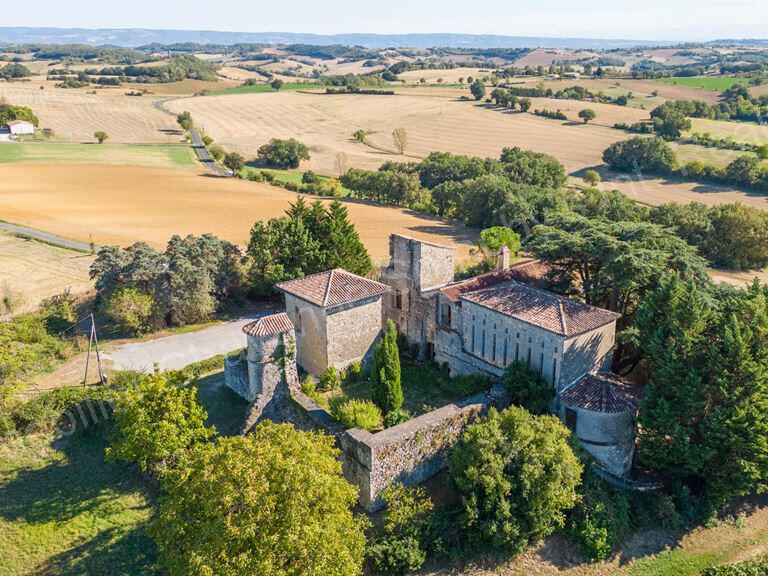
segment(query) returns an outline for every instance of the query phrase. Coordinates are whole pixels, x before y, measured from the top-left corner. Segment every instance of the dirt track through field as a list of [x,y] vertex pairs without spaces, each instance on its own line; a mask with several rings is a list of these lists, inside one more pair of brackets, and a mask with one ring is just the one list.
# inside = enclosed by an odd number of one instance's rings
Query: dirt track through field
[[[0,164],[0,219],[27,225],[85,242],[128,245],[141,239],[158,248],[164,247],[171,235],[199,234],[209,232],[242,246],[247,244],[251,227],[256,221],[281,216],[297,194],[270,185],[205,175],[200,172],[158,168],[92,165],[86,166]],[[349,201],[345,203],[362,239],[375,261],[383,261],[388,257],[388,234],[396,232],[456,247],[460,257],[467,258],[475,234],[461,226],[400,209],[372,205],[359,201]]]

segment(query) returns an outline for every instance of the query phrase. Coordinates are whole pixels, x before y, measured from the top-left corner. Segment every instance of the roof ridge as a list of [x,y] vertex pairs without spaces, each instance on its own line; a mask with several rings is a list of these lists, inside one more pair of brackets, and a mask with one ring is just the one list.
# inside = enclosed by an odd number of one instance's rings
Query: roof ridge
[[562,301],[558,300],[558,314],[561,326],[563,333],[568,334],[568,328],[566,322],[566,316],[564,308]]
[[328,280],[326,285],[325,292],[323,299],[323,307],[326,307],[329,299],[331,288],[336,270],[337,269],[331,269],[328,276]]

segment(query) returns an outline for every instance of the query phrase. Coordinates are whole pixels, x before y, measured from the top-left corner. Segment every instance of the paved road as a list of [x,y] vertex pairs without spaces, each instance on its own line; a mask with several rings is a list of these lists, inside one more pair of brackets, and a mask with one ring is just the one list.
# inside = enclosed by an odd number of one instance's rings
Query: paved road
[[[233,174],[228,170],[217,165],[210,156],[203,142],[198,130],[194,126],[189,129],[190,138],[192,143],[192,147],[195,152],[199,162],[206,168],[219,176],[229,177]],[[166,114],[176,117],[177,115],[163,106],[166,102],[174,98],[169,99],[155,100],[152,105],[158,110]]]
[[178,334],[147,341],[124,344],[103,355],[112,361],[115,369],[123,370],[128,369],[152,372],[156,364],[160,370],[179,369],[193,363],[221,354],[225,354],[246,346],[246,338],[242,331],[242,327],[260,316],[276,312],[273,308],[260,310],[242,318],[193,332]]
[[[0,230],[4,230],[10,232],[26,236],[61,247],[81,251],[90,252],[92,247],[88,244],[46,232],[24,226],[6,222],[0,220]],[[94,246],[94,250],[98,250],[100,246]]]

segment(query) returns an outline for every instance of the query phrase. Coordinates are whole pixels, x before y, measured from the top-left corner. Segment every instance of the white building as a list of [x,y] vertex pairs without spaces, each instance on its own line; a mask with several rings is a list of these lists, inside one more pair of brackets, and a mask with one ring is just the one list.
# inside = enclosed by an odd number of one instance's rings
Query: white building
[[34,134],[35,128],[33,124],[27,121],[21,120],[12,120],[8,122],[8,126],[12,135],[27,135]]

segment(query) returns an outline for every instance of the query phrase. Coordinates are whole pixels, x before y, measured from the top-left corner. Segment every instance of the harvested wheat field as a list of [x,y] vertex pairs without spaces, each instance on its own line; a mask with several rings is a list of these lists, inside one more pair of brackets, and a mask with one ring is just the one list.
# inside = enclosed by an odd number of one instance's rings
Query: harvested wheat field
[[720,121],[705,119],[691,119],[692,126],[691,131],[702,134],[707,133],[721,138],[730,137],[735,141],[762,144],[768,142],[768,126],[749,122]]
[[[40,301],[68,289],[75,293],[87,291],[93,286],[88,273],[93,256],[53,246],[32,240],[23,239],[0,231],[0,300],[8,294],[13,300],[20,296],[14,313],[34,309]],[[0,307],[0,319],[4,311]]]
[[[265,184],[207,176],[193,171],[162,168],[114,166],[77,166],[34,164],[0,164],[0,220],[15,222],[87,242],[128,245],[141,239],[158,248],[163,247],[171,235],[199,234],[209,232],[239,245],[247,244],[253,222],[281,216],[297,194]],[[374,260],[383,261],[388,257],[388,238],[390,233],[396,232],[457,248],[460,257],[466,258],[473,243],[474,232],[463,227],[401,209],[377,206],[360,201],[346,201],[349,214]]]
[[[310,146],[312,157],[308,167],[325,174],[335,174],[335,157],[338,152],[345,152],[349,166],[374,168],[387,160],[408,161],[422,157],[436,150],[473,155],[497,157],[505,146],[517,146],[555,155],[570,172],[600,163],[603,150],[615,141],[626,138],[625,133],[599,126],[592,126],[537,117],[532,114],[496,109],[492,106],[450,98],[405,94],[393,96],[333,95],[292,92],[216,96],[170,101],[165,105],[175,112],[189,110],[197,123],[211,136],[226,148],[236,149],[248,158],[254,158],[258,148],[271,138],[296,138]],[[405,156],[394,154],[391,133],[396,127],[405,127],[409,135]],[[355,141],[351,135],[359,128],[371,132],[367,139],[383,152]],[[617,114],[634,114],[638,111],[618,109]]]
[[[28,83],[0,83],[0,97],[5,97],[9,103],[31,107],[39,119],[41,128],[52,128],[57,139],[76,142],[93,141],[94,132],[100,130],[106,131],[111,142],[142,143],[178,143],[183,137],[173,117],[154,108],[150,96],[125,96],[125,89],[100,89],[89,95],[85,89],[61,89],[53,87],[53,83],[47,82],[42,84]],[[44,86],[43,90],[39,89],[40,84]]]
[[419,84],[421,77],[425,79],[427,83],[436,83],[439,78],[443,78],[443,83],[448,84],[459,84],[459,78],[463,78],[466,83],[468,77],[479,78],[490,74],[492,69],[479,69],[475,67],[457,67],[450,69],[437,69],[409,70],[398,75],[398,78],[405,80],[411,84]]
[[655,91],[662,98],[672,100],[700,100],[712,104],[718,104],[721,94],[716,91],[680,85],[665,84],[665,83],[652,80],[628,79],[614,80],[614,82],[632,91],[652,94]]

